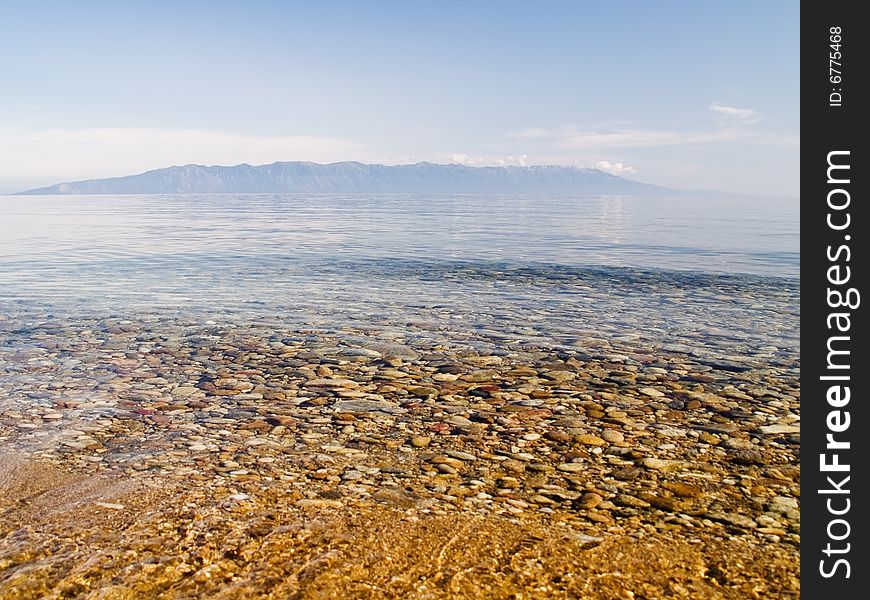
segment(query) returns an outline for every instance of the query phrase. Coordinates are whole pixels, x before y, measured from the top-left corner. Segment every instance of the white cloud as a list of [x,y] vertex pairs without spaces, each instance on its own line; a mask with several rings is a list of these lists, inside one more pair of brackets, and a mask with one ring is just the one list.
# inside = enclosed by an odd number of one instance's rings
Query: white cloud
[[594,150],[604,148],[638,148],[708,144],[734,142],[742,142],[763,145],[795,146],[799,144],[799,137],[767,134],[737,126],[748,124],[755,121],[744,120],[740,123],[732,123],[707,131],[653,130],[639,129],[620,129],[602,132],[596,131],[580,131],[568,128],[562,129],[527,129],[509,133],[508,137],[514,140],[522,140],[527,144],[535,144],[539,147],[544,146],[553,150],[567,151],[576,150]]
[[335,138],[304,136],[255,136],[216,131],[131,128],[96,128],[90,129],[38,131],[34,132],[0,131],[0,178],[21,180],[28,177],[48,183],[62,180],[94,178],[129,174],[172,165],[193,163],[228,165],[242,163],[260,164],[289,160],[307,160],[326,162],[356,159],[365,148],[362,144]]
[[[527,154],[517,156],[511,155],[504,156],[482,155],[471,155],[463,153],[453,153],[446,158],[447,163],[460,164],[471,166],[529,166],[529,158]],[[436,162],[446,159],[443,158],[435,158]]]
[[452,163],[473,166],[485,164],[486,160],[484,158],[477,156],[473,156],[463,153],[455,153],[450,155],[449,162]]
[[605,160],[595,162],[594,168],[616,175],[621,175],[632,174],[638,172],[635,168],[620,162],[615,162],[615,163]]
[[760,115],[754,110],[747,108],[740,108],[723,105],[717,103],[713,103],[708,107],[717,117],[741,124],[750,124],[757,123],[760,119]]
[[742,140],[753,137],[751,133],[734,129],[724,129],[706,132],[663,130],[622,129],[606,132],[586,132],[571,130],[551,130],[533,129],[513,133],[511,137],[522,139],[531,139],[549,142],[560,148],[571,149],[611,147],[637,147],[668,146]]
[[761,115],[753,109],[735,107],[714,103],[708,106],[716,118],[717,126],[706,130],[671,130],[628,128],[618,128],[583,130],[571,126],[554,129],[536,128],[528,128],[509,133],[508,137],[515,140],[525,140],[549,145],[552,148],[567,150],[606,148],[649,147],[690,145],[742,141],[772,145],[794,145],[796,138],[766,135],[755,131],[748,130],[744,126],[756,123],[762,120]]
[[529,165],[527,153],[516,157],[511,155],[499,160],[499,164],[503,166],[513,165],[514,166],[522,166],[524,167]]

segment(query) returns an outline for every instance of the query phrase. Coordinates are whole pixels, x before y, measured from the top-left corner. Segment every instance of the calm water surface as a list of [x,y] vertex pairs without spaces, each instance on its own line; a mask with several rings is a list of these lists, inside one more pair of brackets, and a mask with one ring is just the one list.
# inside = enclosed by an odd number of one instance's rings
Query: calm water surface
[[[3,285],[24,281],[11,275],[17,266],[27,265],[33,274],[43,269],[80,266],[108,261],[128,262],[144,269],[176,263],[179,268],[190,268],[187,260],[210,260],[255,262],[260,259],[315,263],[337,259],[497,260],[521,264],[599,265],[798,276],[798,209],[794,202],[745,198],[652,198],[646,197],[546,198],[469,196],[465,197],[292,195],[190,195],[170,196],[0,197],[0,262],[3,268]],[[85,273],[80,284],[88,285]]]
[[421,329],[460,332],[490,333],[494,339],[547,338],[557,342],[586,331],[649,336],[653,339],[680,342],[695,336],[755,339],[756,343],[796,344],[799,259],[799,214],[796,202],[739,198],[586,197],[347,195],[186,195],[162,196],[0,197],[0,307],[7,321],[49,315],[122,315],[139,311],[278,318],[284,323],[337,326],[349,322],[407,329],[406,320],[429,324]]

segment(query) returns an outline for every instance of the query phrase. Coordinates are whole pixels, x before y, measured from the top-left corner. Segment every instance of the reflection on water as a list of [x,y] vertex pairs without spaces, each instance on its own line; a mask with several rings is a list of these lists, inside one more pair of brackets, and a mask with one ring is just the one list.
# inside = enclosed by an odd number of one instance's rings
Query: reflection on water
[[735,273],[757,273],[795,277],[798,272],[798,205],[781,201],[748,199],[615,197],[602,198],[454,196],[447,197],[306,195],[182,196],[1,197],[0,258],[5,273],[16,264],[90,263],[114,259],[177,258],[183,255],[220,255],[226,258],[272,256],[300,262],[337,257],[486,260],[553,263],[565,265],[603,265]]
[[337,327],[349,322],[408,330],[406,322],[428,323],[418,334],[451,342],[475,335],[496,343],[519,339],[568,345],[584,332],[642,336],[660,342],[677,342],[695,337],[745,339],[744,349],[766,344],[797,346],[798,284],[798,218],[796,204],[749,199],[609,197],[605,198],[444,196],[236,195],[184,196],[3,197],[0,227],[0,307],[7,320],[37,319],[51,314],[67,318],[148,312],[195,317],[276,318],[280,323]]

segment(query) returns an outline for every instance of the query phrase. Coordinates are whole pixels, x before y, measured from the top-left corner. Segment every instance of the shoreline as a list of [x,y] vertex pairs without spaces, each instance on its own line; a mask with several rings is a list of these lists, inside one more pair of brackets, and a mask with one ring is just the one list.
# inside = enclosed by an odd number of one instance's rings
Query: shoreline
[[[344,328],[341,335],[249,327],[204,329],[106,320],[71,331],[62,323],[26,332],[31,344],[3,357],[5,370],[21,378],[0,416],[0,441],[13,452],[26,452],[29,460],[0,470],[7,526],[0,537],[0,590],[22,590],[23,577],[49,589],[70,585],[69,597],[130,597],[135,592],[222,597],[234,588],[243,596],[274,575],[294,597],[387,597],[413,593],[443,598],[445,580],[469,598],[519,591],[531,597],[614,597],[614,590],[691,597],[797,597],[799,588],[799,357],[796,350],[765,357],[713,360],[678,347],[652,347],[632,338],[587,340],[584,349],[410,346],[388,336],[378,344],[356,344],[368,331]],[[550,565],[535,576],[494,556],[476,566],[460,557],[463,544],[504,557],[529,551],[528,562]],[[299,563],[256,551],[265,539],[290,552],[299,545]],[[650,568],[670,556],[682,557],[689,567]],[[133,531],[154,543],[141,546],[123,541]],[[443,558],[441,565],[424,565],[427,547]],[[341,538],[310,536],[311,522]],[[606,562],[621,553],[628,556],[625,568]],[[302,568],[291,582],[281,563]],[[450,543],[465,526],[478,533]],[[91,491],[71,501],[69,489]],[[51,498],[65,513],[45,509]],[[474,591],[472,574],[486,584]],[[565,551],[550,551],[558,539]]]
[[0,559],[5,571],[0,588],[0,600],[45,597],[161,598],[493,598],[520,594],[528,598],[588,598],[592,600],[639,597],[734,598],[799,598],[798,546],[764,543],[729,529],[688,531],[675,527],[643,528],[626,522],[620,532],[593,522],[581,527],[558,514],[482,515],[459,510],[442,515],[421,515],[408,508],[364,502],[339,507],[286,505],[287,496],[272,489],[243,502],[207,498],[200,487],[176,485],[157,490],[142,477],[124,483],[125,492],[110,494],[109,501],[70,501],[69,490],[112,488],[113,482],[92,482],[34,463],[18,463],[17,481],[29,481],[41,495],[22,506],[20,494],[8,494],[8,460],[0,459],[2,507],[7,525],[16,528],[17,553],[12,550],[5,530]]

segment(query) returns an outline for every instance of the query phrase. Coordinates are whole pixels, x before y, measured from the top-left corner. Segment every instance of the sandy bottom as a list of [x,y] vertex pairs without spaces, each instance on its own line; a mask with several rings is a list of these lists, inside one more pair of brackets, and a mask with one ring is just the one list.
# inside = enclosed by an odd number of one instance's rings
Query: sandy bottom
[[186,488],[142,478],[115,478],[106,475],[80,476],[18,456],[0,457],[0,599],[84,597],[105,599],[148,598],[568,598],[609,599],[708,598],[799,598],[798,549],[792,544],[757,546],[751,538],[663,528],[652,534],[607,536],[594,527],[582,532],[553,516],[531,515],[510,518],[463,513],[441,516],[414,514],[413,510],[362,503],[340,508],[326,501],[303,508],[293,506],[294,498],[277,491],[241,501],[219,501],[200,494],[196,485]]

